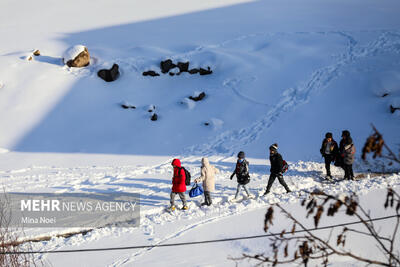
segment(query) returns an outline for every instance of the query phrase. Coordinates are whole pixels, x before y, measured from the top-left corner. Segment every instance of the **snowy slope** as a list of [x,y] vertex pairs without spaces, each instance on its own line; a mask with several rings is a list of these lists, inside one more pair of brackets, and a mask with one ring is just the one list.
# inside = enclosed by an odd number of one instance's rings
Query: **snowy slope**
[[[342,129],[350,129],[359,148],[370,130],[369,122],[375,123],[387,137],[387,141],[392,144],[398,143],[399,111],[392,115],[389,111],[390,103],[397,104],[399,95],[398,83],[399,41],[398,26],[394,18],[398,2],[387,2],[384,9],[373,9],[368,5],[342,4],[306,2],[293,7],[287,14],[285,2],[261,1],[231,5],[229,1],[219,8],[210,3],[207,10],[200,4],[189,7],[178,1],[172,4],[180,7],[182,14],[171,17],[168,8],[162,14],[149,10],[145,4],[140,16],[123,12],[114,25],[104,26],[103,21],[93,14],[91,19],[78,18],[80,23],[66,23],[67,18],[62,16],[55,22],[64,32],[63,36],[56,35],[50,25],[45,34],[31,40],[23,34],[24,19],[12,4],[2,3],[5,9],[15,13],[21,22],[18,27],[4,18],[2,32],[7,41],[1,45],[1,84],[0,121],[4,128],[0,140],[0,147],[21,152],[67,152],[156,155],[189,154],[233,154],[240,149],[250,150],[253,157],[265,157],[267,144],[278,142],[285,155],[293,160],[318,156],[318,147],[325,131],[332,131],[337,140]],[[184,74],[179,76],[143,77],[142,72],[151,69],[159,72],[159,62],[167,58],[190,62],[190,68],[210,66],[214,73],[206,76]],[[61,56],[66,48],[79,44],[86,44],[92,57],[92,64],[86,69],[71,69],[62,66]],[[120,80],[107,84],[96,76],[98,69],[111,67],[113,63],[119,63],[122,74]],[[186,97],[205,90],[207,97],[193,107],[181,103]],[[32,26],[55,18],[47,2],[50,11],[43,16],[33,16]],[[147,109],[148,105],[155,105],[160,119],[151,123]],[[35,48],[41,49],[42,55],[29,62],[24,59]],[[104,9],[112,13],[124,8],[123,2],[112,7],[104,4]],[[136,106],[137,110],[123,110],[119,105],[123,101]],[[205,127],[204,122],[218,121],[218,127]],[[380,98],[381,92],[392,92],[386,99]],[[137,2],[132,2],[126,9],[135,9]],[[64,9],[69,11],[73,4],[69,2]],[[153,19],[143,21],[144,14]],[[296,149],[290,149],[296,144],[302,144]],[[15,34],[15,29],[21,30],[20,34]],[[356,15],[363,12],[369,16]],[[247,19],[238,20],[239,15]]]
[[[357,148],[356,173],[367,170],[359,156],[364,141],[371,132],[370,123],[374,123],[383,134],[387,143],[395,148],[400,142],[400,109],[391,115],[389,105],[400,107],[400,2],[394,0],[372,1],[263,0],[257,1],[241,0],[205,1],[180,0],[122,1],[21,1],[1,0],[0,8],[0,103],[0,179],[5,190],[15,192],[136,192],[142,195],[141,227],[133,229],[107,227],[95,230],[84,236],[79,235],[68,238],[57,238],[33,244],[33,249],[44,250],[122,246],[202,240],[263,233],[262,223],[266,205],[277,202],[287,203],[295,212],[294,204],[308,191],[320,188],[330,193],[359,192],[366,203],[380,206],[377,200],[388,185],[399,188],[400,178],[398,174],[366,178],[355,181],[338,181],[344,175],[340,169],[332,167],[337,183],[326,183],[321,179],[324,169],[319,151],[324,132],[331,131],[338,142],[342,129],[350,130]],[[240,256],[242,252],[257,253],[267,248],[266,239],[181,248],[185,258],[180,258],[176,248],[73,254],[52,254],[39,257],[57,266],[165,266],[165,262],[177,266],[224,266],[235,265],[227,256]],[[207,155],[222,172],[217,177],[217,189],[214,195],[215,205],[209,208],[198,208],[201,198],[191,199],[189,211],[172,216],[162,211],[168,205],[172,170],[169,162],[178,155],[195,177],[199,176],[201,157]],[[234,168],[235,156],[239,150],[244,150],[249,157],[252,181],[248,187],[256,196],[265,189],[269,173],[266,148],[276,141],[279,145],[279,150],[290,164],[287,180],[294,193],[283,195],[283,188],[276,184],[272,195],[236,203],[229,202],[235,191],[236,183],[227,179]],[[160,73],[159,62],[168,58],[177,61],[190,61],[190,68],[210,67],[214,73],[203,76],[184,73],[178,76],[143,77],[142,72],[150,69]],[[66,49],[75,45],[86,45],[92,58],[90,66],[80,69],[64,67],[61,59]],[[106,83],[97,76],[97,70],[111,67],[115,63],[120,65],[121,76],[116,82]],[[26,237],[55,236],[75,229],[37,229],[26,229]],[[203,101],[196,102],[186,99],[204,91],[207,95]],[[151,122],[148,110],[154,104],[159,121]],[[121,103],[134,105],[137,109],[122,109]],[[355,247],[369,251],[359,239]],[[35,49],[42,51],[40,56],[31,56]],[[353,265],[352,260],[334,266]],[[210,258],[208,253],[216,251],[215,257]]]

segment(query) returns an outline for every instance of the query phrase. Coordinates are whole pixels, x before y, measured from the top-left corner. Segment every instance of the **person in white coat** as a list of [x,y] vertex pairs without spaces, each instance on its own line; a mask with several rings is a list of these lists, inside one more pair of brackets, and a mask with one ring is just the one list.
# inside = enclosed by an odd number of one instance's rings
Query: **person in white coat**
[[215,174],[220,172],[219,171],[215,166],[214,166],[210,164],[208,158],[202,158],[201,175],[200,177],[193,180],[197,183],[203,182],[203,186],[205,199],[205,202],[200,205],[206,205],[210,206],[212,203],[211,196],[211,192],[215,191]]

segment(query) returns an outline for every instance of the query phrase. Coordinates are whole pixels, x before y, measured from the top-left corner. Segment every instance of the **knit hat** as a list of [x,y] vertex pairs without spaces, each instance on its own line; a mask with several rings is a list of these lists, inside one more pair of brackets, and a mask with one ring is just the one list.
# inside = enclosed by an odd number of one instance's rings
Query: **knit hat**
[[240,151],[237,156],[240,160],[241,159],[245,158],[245,153],[242,151]]
[[343,130],[342,133],[342,137],[350,137],[350,132],[347,130]]
[[276,144],[272,144],[269,148],[269,150],[276,151],[277,151],[278,147],[279,146],[275,143]]
[[332,138],[332,136],[333,136],[331,132],[327,132],[325,135],[326,138]]

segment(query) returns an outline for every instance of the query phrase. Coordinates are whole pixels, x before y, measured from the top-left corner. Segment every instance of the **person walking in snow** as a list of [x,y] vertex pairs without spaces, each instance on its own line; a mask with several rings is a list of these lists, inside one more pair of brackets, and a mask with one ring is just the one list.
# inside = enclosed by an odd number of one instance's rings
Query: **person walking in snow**
[[239,194],[242,187],[246,193],[249,198],[253,196],[249,193],[249,192],[246,186],[250,181],[249,168],[249,163],[245,158],[245,153],[242,151],[240,151],[237,156],[238,158],[235,169],[230,177],[231,181],[236,174],[238,185],[237,184],[237,189],[234,200],[235,199],[236,200]]
[[328,179],[332,179],[330,168],[330,164],[335,160],[335,156],[337,155],[338,151],[338,146],[336,142],[333,138],[332,133],[328,132],[327,132],[323,141],[321,147],[320,152],[323,157],[324,157],[325,161],[326,174]]
[[195,183],[198,183],[203,182],[204,195],[205,199],[204,203],[200,204],[203,206],[204,205],[210,206],[212,204],[211,195],[211,191],[212,193],[215,189],[215,174],[220,172],[219,171],[215,166],[214,166],[210,164],[208,158],[204,157],[203,159],[202,157],[201,175],[200,177],[195,179]]
[[344,169],[345,173],[344,179],[350,180],[354,180],[354,175],[352,166],[354,162],[356,149],[353,143],[353,141],[348,130],[344,130],[343,132],[342,130],[342,138],[340,142],[339,149],[339,155],[342,159],[343,163],[342,168]]
[[187,210],[188,208],[185,196],[186,188],[185,180],[186,178],[185,172],[183,168],[181,167],[181,163],[179,159],[174,159],[171,164],[173,167],[172,189],[170,196],[170,204],[171,204],[170,208],[173,212],[176,209],[175,204],[175,198],[176,194],[178,194],[183,204],[182,210]]
[[269,147],[270,157],[270,165],[271,163],[270,176],[268,182],[268,183],[264,196],[268,194],[276,178],[278,178],[278,180],[282,186],[286,189],[287,193],[291,192],[291,191],[285,182],[283,178],[283,172],[282,174],[283,166],[283,160],[282,156],[278,153],[277,148],[278,150],[278,145],[274,144]]

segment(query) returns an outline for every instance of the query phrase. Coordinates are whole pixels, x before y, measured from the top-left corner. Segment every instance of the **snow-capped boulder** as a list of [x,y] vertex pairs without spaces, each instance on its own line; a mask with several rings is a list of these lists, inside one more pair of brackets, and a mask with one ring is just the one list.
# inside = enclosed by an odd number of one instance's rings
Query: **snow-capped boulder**
[[151,104],[147,107],[147,110],[149,113],[154,112],[156,108],[155,105]]
[[189,96],[189,99],[196,102],[199,101],[203,100],[206,95],[205,92],[200,92],[202,93],[196,92],[195,91],[194,96]]
[[196,103],[188,98],[184,98],[180,103],[187,106],[187,108],[191,110],[195,108],[196,107]]
[[85,67],[89,65],[90,63],[90,55],[87,48],[85,46],[81,45],[76,45],[69,48],[64,52],[63,57],[64,64],[65,64],[69,67]]
[[121,103],[121,107],[124,109],[136,109],[136,106],[133,105],[129,103],[124,101],[124,102]]

